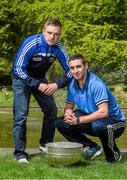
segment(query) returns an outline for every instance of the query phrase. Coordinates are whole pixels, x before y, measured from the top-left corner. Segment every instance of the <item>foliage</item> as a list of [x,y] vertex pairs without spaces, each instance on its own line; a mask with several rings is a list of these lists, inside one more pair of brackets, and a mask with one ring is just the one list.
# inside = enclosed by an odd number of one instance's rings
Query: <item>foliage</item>
[[[118,85],[110,86],[109,86],[112,92],[118,101],[120,106],[120,107],[125,108],[127,107],[127,85],[123,84],[116,84]],[[0,105],[3,106],[8,106],[12,107],[13,101],[13,94],[12,89],[11,87],[7,87],[3,86],[0,90]],[[59,113],[59,115],[63,114],[63,111],[66,99],[66,88],[62,89],[61,89],[55,92],[54,96],[56,101]],[[38,107],[38,105],[33,97],[32,97],[30,105],[32,107]],[[113,84],[113,83],[114,82],[110,83]],[[109,77],[108,74],[107,76]],[[113,79],[115,78],[114,76]]]
[[7,76],[9,72],[10,74],[10,68],[11,70],[10,66],[10,62],[9,64],[8,60],[5,60],[4,58],[0,60],[0,77],[3,78],[6,74]]
[[[80,52],[84,54],[90,63],[91,69],[99,74],[99,75],[116,73],[118,69],[123,78],[122,81],[126,79],[127,59],[127,4],[125,0],[104,0],[106,1],[100,0],[57,0],[33,0],[35,1],[27,0],[29,1],[23,0],[4,0],[0,2],[0,38],[1,42],[0,53],[0,61],[2,62],[0,65],[0,73],[4,78],[6,75],[10,76],[11,67],[13,59],[18,48],[23,39],[32,34],[41,33],[43,23],[46,18],[54,16],[60,19],[63,25],[63,32],[61,36],[61,40],[64,44],[69,54]],[[55,76],[60,76],[63,72],[56,63],[52,68],[48,74],[48,75],[51,80],[55,80]],[[53,77],[51,72],[55,72]],[[4,72],[5,66],[8,67]],[[9,63],[9,66],[6,64]],[[108,81],[108,77],[106,80]],[[0,78],[1,81],[1,75]]]

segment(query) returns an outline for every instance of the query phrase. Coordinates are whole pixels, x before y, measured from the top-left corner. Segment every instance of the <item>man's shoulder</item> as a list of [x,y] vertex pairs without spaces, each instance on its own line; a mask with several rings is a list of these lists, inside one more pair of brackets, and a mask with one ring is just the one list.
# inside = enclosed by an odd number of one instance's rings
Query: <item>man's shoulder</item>
[[99,76],[92,72],[90,72],[90,76],[89,80],[93,83],[98,83],[96,82],[104,83],[104,82]]
[[63,43],[60,41],[58,41],[54,46],[59,49],[59,50],[63,52],[64,51],[65,51]]
[[58,57],[58,60],[60,56],[61,57],[60,60],[62,58],[64,60],[69,58],[69,56],[65,48],[64,49],[64,45],[59,41],[57,43],[53,45],[53,49],[58,53],[56,53]]
[[68,88],[74,88],[75,84],[75,78],[73,78],[69,81],[68,86]]
[[101,88],[99,87],[104,87],[107,85],[105,83],[100,77],[93,73],[90,73],[89,84],[89,88],[96,89]]
[[27,36],[27,37],[24,41],[27,43],[34,40],[36,41],[41,40],[41,36],[42,38],[41,34],[35,34],[31,35]]
[[57,41],[55,45],[59,47],[63,46],[62,42],[61,41]]

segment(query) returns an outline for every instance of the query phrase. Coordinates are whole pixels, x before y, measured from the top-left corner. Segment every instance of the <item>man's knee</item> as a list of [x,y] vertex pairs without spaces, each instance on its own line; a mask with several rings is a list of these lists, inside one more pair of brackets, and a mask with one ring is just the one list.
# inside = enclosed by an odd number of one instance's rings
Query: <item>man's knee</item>
[[64,125],[64,117],[62,116],[60,117],[59,117],[56,119],[55,124],[56,128],[58,128],[62,126],[63,123]]
[[57,107],[56,106],[48,107],[44,106],[46,107],[42,109],[42,113],[43,112],[45,117],[51,117],[51,119],[56,119],[57,117]]
[[99,123],[95,121],[92,125],[92,130],[93,128],[94,133],[98,134],[102,134],[105,133],[106,128],[104,124],[103,123]]

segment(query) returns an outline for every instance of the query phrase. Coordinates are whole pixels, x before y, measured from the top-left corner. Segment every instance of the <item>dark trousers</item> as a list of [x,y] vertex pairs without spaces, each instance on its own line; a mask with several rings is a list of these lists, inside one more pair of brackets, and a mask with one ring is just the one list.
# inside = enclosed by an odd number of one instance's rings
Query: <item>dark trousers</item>
[[51,142],[53,141],[55,130],[55,121],[57,117],[57,109],[53,96],[47,96],[43,94],[39,91],[37,90],[33,90],[27,86],[24,80],[18,79],[13,78],[13,86],[14,98],[13,115],[14,119],[13,132],[15,146],[15,150],[14,154],[18,160],[19,159],[27,156],[26,152],[25,154],[26,142],[26,123],[29,110],[29,106],[31,94],[33,94],[41,109],[44,114],[42,128],[41,137],[39,143],[43,146],[45,146],[46,143]]
[[[116,144],[115,139],[119,137],[123,132],[125,128],[125,123],[121,121],[120,121],[115,117],[114,116],[107,118],[103,119],[99,119],[94,121],[90,123],[85,124],[73,125],[72,126],[64,122],[64,117],[61,117],[57,119],[56,124],[57,129],[68,141],[77,142],[83,144],[83,147],[89,146],[92,147],[96,146],[97,144],[88,138],[85,134],[90,135],[95,137],[99,137],[100,140],[102,144],[106,158],[106,159],[108,162],[112,162],[118,160],[119,156],[119,150]],[[74,112],[80,117],[81,116],[85,116],[86,114],[77,110],[77,111]]]

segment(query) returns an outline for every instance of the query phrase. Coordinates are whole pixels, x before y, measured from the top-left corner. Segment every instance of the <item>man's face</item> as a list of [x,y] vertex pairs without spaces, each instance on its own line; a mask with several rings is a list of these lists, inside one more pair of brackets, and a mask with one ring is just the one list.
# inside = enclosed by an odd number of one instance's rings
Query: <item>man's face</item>
[[49,25],[47,26],[43,29],[43,33],[46,41],[49,45],[53,45],[59,40],[61,32],[61,28],[58,26]]
[[88,67],[88,64],[87,63],[85,64],[84,65],[81,59],[76,59],[71,61],[70,60],[69,65],[70,69],[72,74],[75,79],[80,80],[84,80],[84,78],[86,75]]

